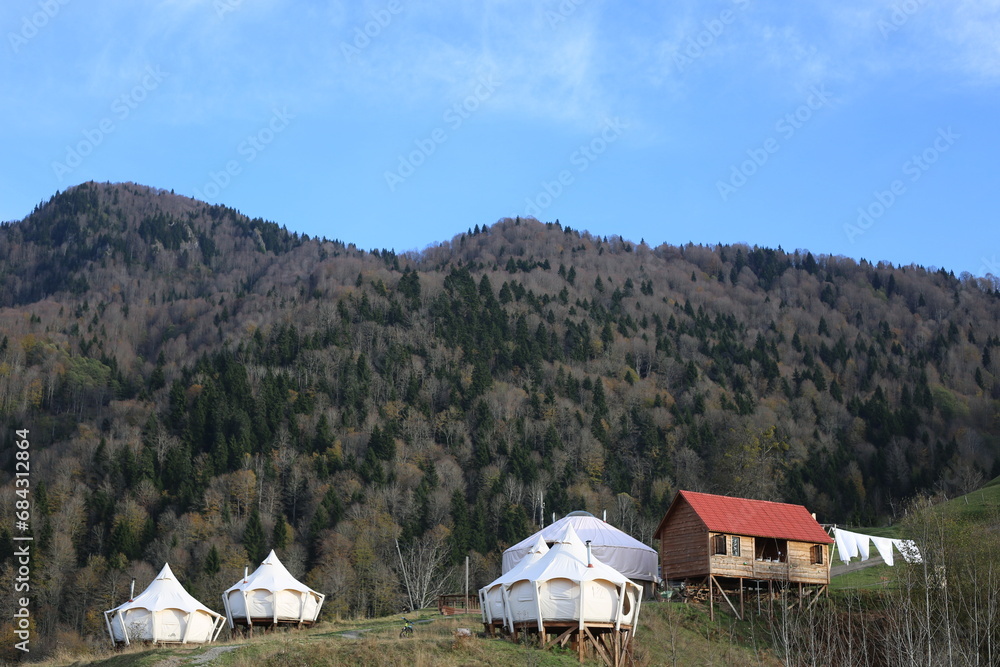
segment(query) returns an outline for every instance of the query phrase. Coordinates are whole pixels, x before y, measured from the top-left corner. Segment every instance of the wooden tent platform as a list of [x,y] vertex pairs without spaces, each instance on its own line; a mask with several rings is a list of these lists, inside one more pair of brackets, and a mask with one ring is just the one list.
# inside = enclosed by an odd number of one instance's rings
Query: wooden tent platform
[[613,623],[586,622],[581,631],[579,621],[552,621],[545,623],[540,631],[537,621],[515,623],[512,638],[516,642],[519,634],[537,635],[541,650],[546,650],[555,646],[565,647],[570,643],[581,664],[587,656],[591,655],[601,660],[609,667],[621,667],[626,664],[631,652],[632,627],[623,623],[617,631]]
[[312,626],[314,622],[310,621],[301,622],[293,620],[280,620],[276,622],[270,617],[262,617],[260,618],[251,618],[249,625],[245,618],[239,619],[234,617],[232,632],[244,636],[252,637],[255,632],[267,633],[276,631],[283,628],[288,629],[300,629]]

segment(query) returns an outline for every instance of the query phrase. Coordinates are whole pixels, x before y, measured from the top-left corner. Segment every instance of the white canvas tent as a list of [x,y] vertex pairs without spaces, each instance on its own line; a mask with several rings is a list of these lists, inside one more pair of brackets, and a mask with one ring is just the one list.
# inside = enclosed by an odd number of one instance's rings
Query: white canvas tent
[[566,525],[562,534],[545,555],[521,571],[511,583],[503,585],[504,603],[509,627],[528,622],[537,626],[540,632],[546,623],[557,622],[578,623],[581,630],[586,623],[611,623],[618,629],[623,625],[634,627],[637,622],[641,595],[641,588],[615,569],[603,563],[591,553],[571,525]]
[[296,580],[287,570],[272,550],[267,557],[254,572],[225,591],[222,596],[230,629],[237,625],[254,626],[275,626],[281,624],[311,624],[317,619],[325,596]]
[[656,551],[622,531],[586,512],[573,512],[506,550],[502,559],[502,572],[507,573],[526,555],[539,535],[550,545],[563,535],[567,526],[572,526],[582,541],[590,540],[593,555],[604,564],[608,565],[644,588],[646,596],[650,596],[659,582],[659,559]]
[[502,590],[503,585],[516,581],[522,571],[545,555],[550,549],[540,534],[536,536],[535,542],[522,559],[509,571],[505,573],[479,591],[483,623],[488,626],[496,624],[503,621],[505,617]]
[[117,607],[104,612],[106,623],[112,642],[129,645],[132,641],[148,641],[158,643],[205,643],[215,640],[222,628],[224,617],[202,604],[188,593],[174,576],[168,564],[165,564],[161,571],[141,594]]

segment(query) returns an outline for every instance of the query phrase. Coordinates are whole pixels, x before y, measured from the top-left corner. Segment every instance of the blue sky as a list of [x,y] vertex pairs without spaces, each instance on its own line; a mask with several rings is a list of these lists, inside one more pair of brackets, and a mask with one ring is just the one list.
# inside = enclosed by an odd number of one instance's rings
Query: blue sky
[[0,11],[0,116],[3,138],[0,220],[18,220],[57,191],[86,180],[137,182],[224,204],[302,232],[356,243],[359,247],[416,250],[504,216],[525,215],[648,244],[739,242],[1000,276],[1000,0],[908,0],[783,3],[747,0],[609,3],[598,0],[295,2],[283,0],[172,0],[154,1],[7,0]]

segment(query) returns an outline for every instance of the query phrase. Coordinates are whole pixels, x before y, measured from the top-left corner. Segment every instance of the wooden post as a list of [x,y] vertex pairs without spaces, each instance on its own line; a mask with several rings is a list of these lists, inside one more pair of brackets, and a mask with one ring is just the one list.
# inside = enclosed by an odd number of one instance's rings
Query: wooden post
[[713,588],[713,575],[710,574],[708,579],[709,595],[709,600],[710,620],[714,622],[714,611]]
[[744,602],[744,580],[742,577],[739,579],[740,591],[740,616],[741,620],[745,617]]
[[465,559],[465,608],[464,612],[467,614],[469,611],[469,594],[468,590],[469,584],[469,556],[467,555]]

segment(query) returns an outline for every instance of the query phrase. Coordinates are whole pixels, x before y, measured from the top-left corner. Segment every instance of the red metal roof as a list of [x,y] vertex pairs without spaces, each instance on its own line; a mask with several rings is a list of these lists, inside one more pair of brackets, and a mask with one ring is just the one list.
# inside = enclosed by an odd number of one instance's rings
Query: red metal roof
[[815,543],[830,544],[834,541],[817,522],[804,506],[767,501],[754,500],[701,493],[681,490],[673,503],[682,498],[688,503],[710,531],[759,537],[768,537]]

